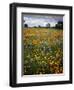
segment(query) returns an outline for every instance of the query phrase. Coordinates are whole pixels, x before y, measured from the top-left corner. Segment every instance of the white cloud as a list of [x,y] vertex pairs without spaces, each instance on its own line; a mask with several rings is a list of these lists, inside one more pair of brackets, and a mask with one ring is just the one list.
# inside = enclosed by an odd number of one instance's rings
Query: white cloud
[[56,24],[58,20],[62,20],[62,17],[58,16],[48,16],[34,15],[26,15],[25,17],[25,14],[23,18],[25,22],[24,23],[24,24],[27,23],[29,27],[37,26],[41,25],[39,26],[46,26],[47,23],[50,23],[51,27],[55,26],[55,24]]

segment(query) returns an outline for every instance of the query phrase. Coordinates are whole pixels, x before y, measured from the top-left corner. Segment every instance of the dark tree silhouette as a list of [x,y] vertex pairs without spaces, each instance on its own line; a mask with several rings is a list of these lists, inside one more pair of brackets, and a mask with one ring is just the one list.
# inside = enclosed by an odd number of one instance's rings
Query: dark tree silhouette
[[50,28],[50,23],[46,24],[46,27],[49,28]]
[[55,26],[55,28],[59,29],[63,29],[63,22],[62,21],[58,21],[58,22]]
[[39,25],[38,27],[40,28],[42,26]]
[[24,28],[27,28],[28,26],[28,24],[24,24]]

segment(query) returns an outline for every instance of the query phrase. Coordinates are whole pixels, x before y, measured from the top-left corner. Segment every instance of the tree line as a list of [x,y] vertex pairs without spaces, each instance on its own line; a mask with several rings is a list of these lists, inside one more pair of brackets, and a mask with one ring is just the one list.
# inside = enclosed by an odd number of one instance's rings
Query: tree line
[[[56,23],[54,27],[51,27],[51,24],[49,23],[46,24],[45,28],[54,28],[59,29],[63,29],[63,22],[62,21],[58,21],[57,24]],[[25,23],[24,26],[24,28],[28,28],[28,24]],[[38,28],[37,27],[41,28],[43,26],[38,25],[40,26],[34,26],[34,28]]]

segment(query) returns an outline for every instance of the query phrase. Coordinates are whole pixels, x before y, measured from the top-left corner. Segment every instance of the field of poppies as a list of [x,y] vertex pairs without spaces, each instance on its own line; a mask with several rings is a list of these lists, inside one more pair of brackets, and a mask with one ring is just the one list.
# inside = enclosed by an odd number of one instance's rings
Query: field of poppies
[[23,31],[23,40],[24,44],[23,42],[24,46],[23,44],[24,50],[23,49],[24,53],[24,57],[23,66],[24,67],[23,74],[26,75],[35,75],[39,74],[37,75],[42,74],[58,74],[63,73],[63,30],[59,29],[43,28],[25,28]]

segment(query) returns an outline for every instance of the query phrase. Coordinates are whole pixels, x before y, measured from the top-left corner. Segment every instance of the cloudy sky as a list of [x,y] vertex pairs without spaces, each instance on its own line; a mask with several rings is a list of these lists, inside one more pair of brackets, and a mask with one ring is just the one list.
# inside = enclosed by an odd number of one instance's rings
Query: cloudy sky
[[43,27],[45,27],[47,23],[51,23],[50,24],[51,27],[55,26],[55,24],[59,21],[63,21],[63,16],[55,15],[34,15],[24,14],[23,17],[23,25],[26,24],[28,24],[28,27],[40,26],[39,25]]

